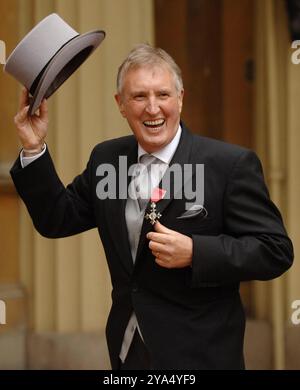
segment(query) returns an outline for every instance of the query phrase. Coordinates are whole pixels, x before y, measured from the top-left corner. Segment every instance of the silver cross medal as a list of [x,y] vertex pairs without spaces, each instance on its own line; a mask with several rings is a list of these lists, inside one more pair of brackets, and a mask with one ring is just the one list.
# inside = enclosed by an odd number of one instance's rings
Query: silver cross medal
[[162,215],[161,213],[156,211],[156,203],[152,201],[150,205],[151,210],[149,211],[151,212],[147,213],[146,212],[145,219],[150,220],[149,222],[153,225],[157,222],[157,221]]

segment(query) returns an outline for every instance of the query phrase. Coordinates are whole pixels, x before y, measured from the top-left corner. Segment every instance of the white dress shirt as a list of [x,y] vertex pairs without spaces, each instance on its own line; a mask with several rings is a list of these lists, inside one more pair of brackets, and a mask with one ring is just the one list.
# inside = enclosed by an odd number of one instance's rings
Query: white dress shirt
[[26,167],[28,165],[32,162],[39,158],[40,157],[45,153],[47,145],[45,143],[44,145],[41,152],[40,153],[33,156],[27,157],[24,156],[24,154],[23,150],[21,151],[20,156],[20,160],[22,168]]

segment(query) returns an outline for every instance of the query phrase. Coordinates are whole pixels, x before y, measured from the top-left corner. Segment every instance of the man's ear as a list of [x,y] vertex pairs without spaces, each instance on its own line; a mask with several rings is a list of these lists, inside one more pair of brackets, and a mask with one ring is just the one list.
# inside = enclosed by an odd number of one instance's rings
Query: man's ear
[[183,104],[184,90],[185,89],[182,89],[179,95],[179,110],[181,114]]
[[119,110],[123,117],[126,118],[125,110],[124,107],[123,100],[120,94],[115,94],[115,96],[114,96],[116,101],[119,108]]

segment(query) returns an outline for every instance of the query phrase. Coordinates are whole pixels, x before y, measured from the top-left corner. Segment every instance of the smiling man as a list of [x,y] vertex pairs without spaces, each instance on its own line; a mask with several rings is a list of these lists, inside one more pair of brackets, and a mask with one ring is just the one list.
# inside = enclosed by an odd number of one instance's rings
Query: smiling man
[[116,99],[120,109],[121,114],[126,118],[140,146],[148,153],[152,153],[161,149],[170,143],[178,131],[184,93],[182,83],[179,79],[176,83],[176,77],[167,64],[159,63],[157,60],[142,67],[133,67],[124,74],[125,71],[121,66],[119,78],[118,92]]
[[[105,250],[112,281],[112,305],[107,324],[106,335],[113,369],[244,369],[243,348],[245,318],[239,294],[239,282],[250,280],[268,280],[279,276],[291,266],[293,259],[293,248],[284,228],[280,214],[270,199],[265,185],[260,163],[256,155],[250,150],[200,136],[192,135],[180,120],[184,92],[180,69],[165,51],[146,45],[139,45],[131,51],[119,69],[116,100],[121,113],[128,123],[134,135],[99,143],[92,152],[86,170],[65,188],[59,179],[44,140],[47,133],[48,116],[46,100],[42,103],[39,113],[28,118],[28,93],[23,91],[19,112],[14,119],[23,148],[11,171],[16,188],[26,204],[36,229],[43,235],[50,238],[69,236],[97,227]],[[108,163],[116,169],[116,183],[123,179],[118,165],[120,156],[126,157],[128,168],[136,163],[136,168],[128,177],[139,196],[122,199],[100,199],[96,190],[99,181],[98,168]],[[204,204],[195,204],[186,211],[187,198],[177,196],[178,185],[176,177],[170,183],[170,188],[158,188],[161,179],[176,165],[184,171],[187,163],[195,167],[204,164],[205,174],[204,184],[197,182],[197,175],[192,175],[188,181],[183,180],[180,186],[204,186]],[[154,225],[149,223],[150,196],[154,188],[159,195],[150,202]],[[164,199],[166,190],[171,196]],[[147,183],[151,191],[144,191]]]

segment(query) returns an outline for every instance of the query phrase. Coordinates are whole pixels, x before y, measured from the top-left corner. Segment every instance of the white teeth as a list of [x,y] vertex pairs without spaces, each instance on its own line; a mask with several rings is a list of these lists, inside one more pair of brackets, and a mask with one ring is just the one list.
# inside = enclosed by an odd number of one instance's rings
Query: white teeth
[[158,127],[163,125],[165,121],[166,120],[161,119],[161,120],[148,121],[144,121],[143,124],[147,126],[158,126]]

